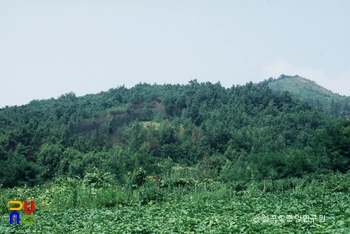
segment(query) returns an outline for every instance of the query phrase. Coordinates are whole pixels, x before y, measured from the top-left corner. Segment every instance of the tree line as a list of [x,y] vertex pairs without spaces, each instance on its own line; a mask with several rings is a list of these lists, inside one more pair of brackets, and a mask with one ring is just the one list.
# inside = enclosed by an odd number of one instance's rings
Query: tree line
[[332,116],[304,101],[292,99],[289,93],[274,94],[268,86],[268,82],[252,83],[225,88],[219,83],[200,83],[195,79],[184,85],[162,85],[141,83],[129,89],[123,86],[111,89],[106,92],[78,97],[73,93],[64,94],[56,99],[34,100],[27,105],[7,107],[0,109],[0,184],[5,187],[41,184],[60,176],[83,177],[97,168],[103,173],[110,172],[119,183],[125,183],[129,174],[142,168],[150,175],[158,175],[163,178],[171,176],[172,168],[176,165],[196,169],[198,179],[212,179],[225,182],[241,180],[257,180],[296,177],[311,173],[322,174],[335,171],[346,172],[350,165],[350,120],[345,117],[340,118]]

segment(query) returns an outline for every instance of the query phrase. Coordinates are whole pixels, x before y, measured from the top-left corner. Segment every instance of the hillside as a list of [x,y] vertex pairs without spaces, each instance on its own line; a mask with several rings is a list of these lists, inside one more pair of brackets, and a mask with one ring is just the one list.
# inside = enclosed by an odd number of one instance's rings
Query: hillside
[[0,184],[5,187],[11,187],[19,185],[36,185],[61,176],[82,178],[97,168],[101,173],[109,172],[121,183],[127,183],[127,176],[142,168],[149,175],[158,175],[164,178],[173,176],[171,172],[175,165],[179,168],[191,167],[190,176],[199,180],[210,179],[226,182],[236,180],[297,177],[307,173],[334,171],[344,172],[350,167],[349,156],[350,133],[349,120],[337,119],[306,103],[292,98],[288,93],[274,94],[265,82],[255,85],[251,82],[243,86],[234,86],[225,89],[220,83],[199,83],[195,80],[186,85],[159,85],[139,84],[132,88],[119,87],[94,95],[76,97],[74,93],[65,94],[56,99],[42,100],[34,100],[27,105],[10,107],[0,109]]
[[329,90],[319,85],[315,82],[299,76],[288,76],[282,75],[277,79],[273,79],[271,78],[268,80],[269,86],[273,91],[274,93],[279,94],[285,91],[289,92],[291,96],[299,99],[304,100],[315,106],[319,107],[328,113],[337,116],[350,116],[350,97],[343,96],[336,94]]

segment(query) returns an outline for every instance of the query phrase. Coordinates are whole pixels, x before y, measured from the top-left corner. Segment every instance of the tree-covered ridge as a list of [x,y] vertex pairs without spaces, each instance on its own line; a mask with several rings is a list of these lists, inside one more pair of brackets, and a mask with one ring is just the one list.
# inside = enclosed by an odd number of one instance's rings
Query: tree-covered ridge
[[99,94],[76,97],[74,93],[65,94],[56,99],[33,101],[25,106],[0,108],[0,184],[6,187],[25,184],[34,185],[61,175],[82,177],[96,167],[103,172],[111,172],[121,184],[126,181],[126,175],[142,167],[150,174],[167,177],[175,163],[197,169],[193,176],[202,179],[208,178],[224,181],[291,177],[313,172],[325,172],[336,170],[344,172],[349,168],[350,144],[349,119],[336,119],[300,100],[294,100],[286,91],[276,96],[265,81],[256,85],[250,82],[245,85],[225,88],[218,83],[199,83],[194,80],[185,85],[159,85],[139,84],[129,90],[123,86]]
[[337,116],[350,116],[350,97],[343,96],[336,94],[331,91],[326,89],[315,82],[299,76],[291,76],[282,75],[277,79],[272,78],[268,79],[269,86],[273,91],[274,93],[279,94],[286,91],[290,92],[291,96],[299,99],[304,100],[315,106],[319,107],[328,113]]

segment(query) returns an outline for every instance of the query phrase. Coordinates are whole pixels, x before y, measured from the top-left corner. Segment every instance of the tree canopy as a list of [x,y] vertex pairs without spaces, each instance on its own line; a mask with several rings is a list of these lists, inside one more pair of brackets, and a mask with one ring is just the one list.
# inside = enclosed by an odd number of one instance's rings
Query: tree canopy
[[141,83],[129,89],[123,86],[93,95],[78,97],[73,93],[65,94],[56,99],[42,100],[33,100],[28,105],[8,107],[0,109],[0,184],[6,187],[11,187],[24,184],[33,185],[41,183],[60,175],[83,176],[95,167],[104,172],[110,172],[121,182],[125,180],[125,174],[142,166],[149,173],[159,174],[166,173],[165,164],[170,160],[174,163],[202,168],[217,179],[226,180],[275,177],[279,178],[295,176],[313,172],[338,171],[345,172],[350,167],[350,142],[349,119],[334,117],[302,100],[292,99],[288,92],[274,94],[268,86],[268,82],[252,83],[225,88],[219,83],[200,83],[196,80],[192,80],[186,85],[153,85]]

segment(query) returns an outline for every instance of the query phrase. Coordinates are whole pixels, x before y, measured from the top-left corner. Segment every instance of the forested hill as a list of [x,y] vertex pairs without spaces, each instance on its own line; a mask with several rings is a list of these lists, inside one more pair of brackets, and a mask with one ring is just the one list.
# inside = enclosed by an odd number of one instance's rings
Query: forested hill
[[299,99],[304,100],[315,106],[322,108],[326,112],[336,116],[350,116],[350,97],[343,96],[336,94],[329,90],[319,85],[315,82],[299,76],[290,76],[282,75],[277,79],[269,78],[269,86],[273,91],[274,93],[279,94],[285,91],[290,92],[291,96]]
[[254,85],[250,82],[245,85],[225,88],[218,83],[199,83],[195,80],[186,85],[159,85],[139,84],[132,88],[118,87],[98,94],[76,97],[74,93],[68,93],[56,99],[33,101],[23,106],[0,108],[0,184],[5,187],[27,184],[32,185],[39,184],[59,176],[82,177],[96,167],[103,172],[111,172],[121,184],[125,180],[127,173],[142,167],[149,174],[166,176],[175,164],[198,169],[200,179],[209,178],[222,181],[291,177],[313,172],[325,172],[337,170],[344,172],[350,167],[350,121],[346,119],[336,119],[302,101],[292,99],[288,93],[274,94],[265,82]]

